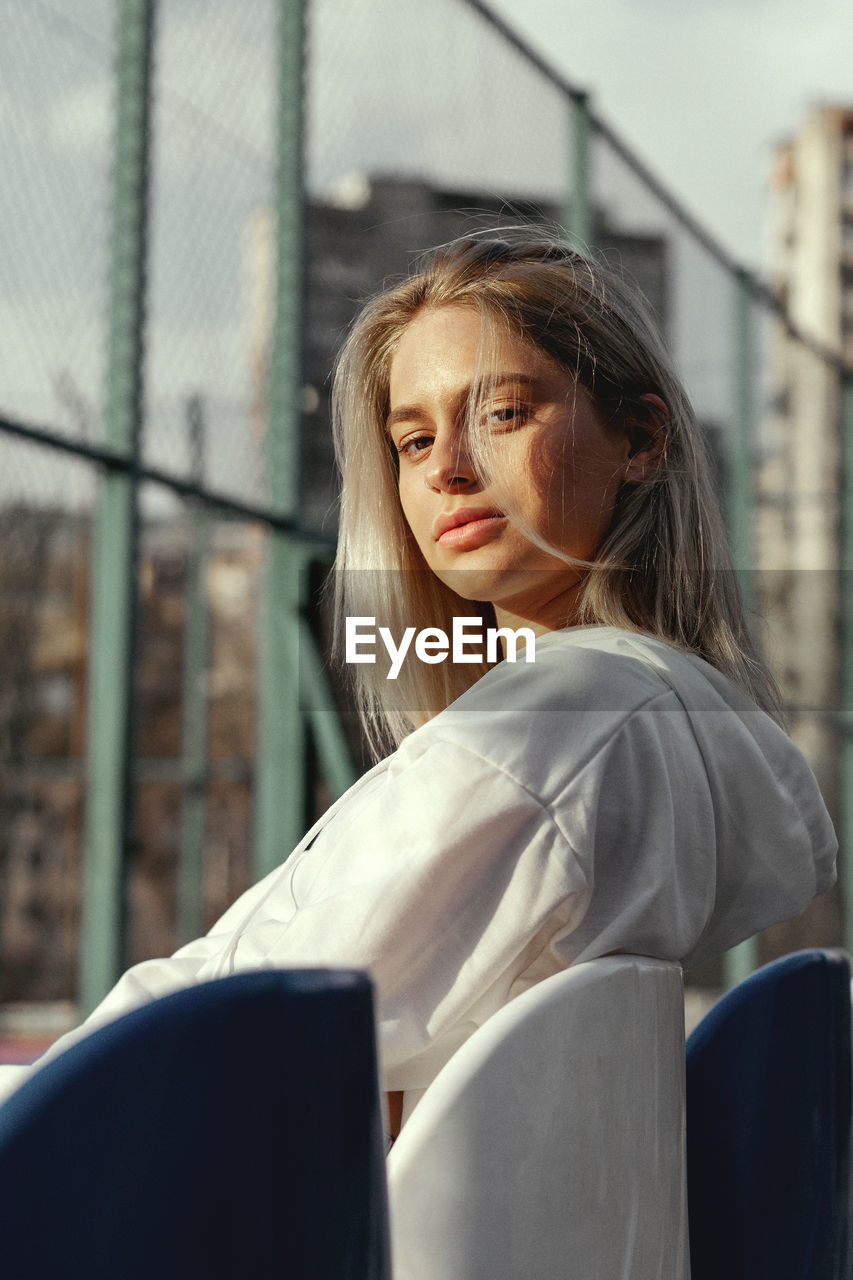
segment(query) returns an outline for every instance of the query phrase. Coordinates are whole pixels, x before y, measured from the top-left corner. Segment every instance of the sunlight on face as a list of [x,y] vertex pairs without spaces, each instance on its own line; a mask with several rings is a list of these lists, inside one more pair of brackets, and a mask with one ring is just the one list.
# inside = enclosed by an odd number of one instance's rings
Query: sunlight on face
[[[519,337],[505,335],[489,346],[489,361],[484,361],[480,313],[460,305],[421,310],[405,329],[391,364],[388,432],[399,458],[399,492],[402,510],[427,566],[444,582],[464,598],[491,601],[500,621],[521,618],[545,630],[570,624],[582,570],[564,559],[592,560],[610,524],[616,497],[629,457],[629,440],[625,431],[603,422],[587,392],[567,372]],[[489,472],[474,466],[474,448],[467,425],[471,404],[475,402],[479,428],[488,435]]]

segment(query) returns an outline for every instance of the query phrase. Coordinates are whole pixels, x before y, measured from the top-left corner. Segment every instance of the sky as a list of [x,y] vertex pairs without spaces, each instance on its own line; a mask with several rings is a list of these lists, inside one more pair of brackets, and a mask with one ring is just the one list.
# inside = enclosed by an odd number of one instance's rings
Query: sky
[[774,144],[794,132],[812,104],[832,101],[853,104],[853,6],[841,0],[602,0],[489,0],[491,7],[574,85],[591,93],[593,108],[741,264],[756,268],[766,265],[767,196]]

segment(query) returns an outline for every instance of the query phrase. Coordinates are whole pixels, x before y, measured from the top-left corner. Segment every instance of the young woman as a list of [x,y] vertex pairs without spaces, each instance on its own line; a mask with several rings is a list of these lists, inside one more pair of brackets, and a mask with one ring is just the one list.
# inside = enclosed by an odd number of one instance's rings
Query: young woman
[[[834,881],[835,839],[812,773],[776,721],[772,683],[749,641],[693,414],[638,301],[605,270],[556,242],[470,239],[440,249],[420,272],[367,305],[344,348],[336,377],[336,413],[343,480],[338,587],[341,649],[349,626],[384,628],[401,661],[381,665],[381,646],[362,642],[351,668],[366,727],[377,746],[394,748],[327,813],[280,868],[243,896],[208,934],[167,960],[145,962],[127,973],[82,1031],[173,988],[252,967],[330,964],[366,966],[376,979],[384,1085],[411,1104],[473,1030],[520,991],[573,963],[619,950],[696,963],[799,911]],[[507,660],[480,658],[471,642],[449,657],[441,640],[460,618],[502,635]],[[512,631],[529,631],[535,662],[513,652]]]

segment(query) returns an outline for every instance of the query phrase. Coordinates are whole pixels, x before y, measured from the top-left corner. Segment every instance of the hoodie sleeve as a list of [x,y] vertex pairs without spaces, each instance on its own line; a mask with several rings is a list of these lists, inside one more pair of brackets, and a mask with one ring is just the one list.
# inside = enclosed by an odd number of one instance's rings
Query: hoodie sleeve
[[426,740],[424,749],[412,753],[349,811],[341,810],[312,849],[292,867],[285,894],[277,892],[235,940],[228,961],[228,971],[276,964],[355,965],[368,968],[376,984],[381,1054],[388,1089],[423,1088],[473,1029],[509,998],[514,983],[555,936],[582,918],[588,899],[583,852],[572,848],[547,808],[516,779],[475,752],[454,742]]
[[99,1025],[144,1002],[183,986],[239,971],[271,967],[353,966],[368,968],[377,988],[381,1057],[388,1089],[422,1088],[478,1024],[509,999],[513,984],[557,934],[582,917],[589,894],[580,861],[544,805],[518,781],[463,745],[428,738],[397,767],[391,767],[338,812],[309,849],[294,856],[236,903],[206,937],[188,945],[169,959],[148,961],[128,971],[87,1022],[53,1046],[50,1057]]

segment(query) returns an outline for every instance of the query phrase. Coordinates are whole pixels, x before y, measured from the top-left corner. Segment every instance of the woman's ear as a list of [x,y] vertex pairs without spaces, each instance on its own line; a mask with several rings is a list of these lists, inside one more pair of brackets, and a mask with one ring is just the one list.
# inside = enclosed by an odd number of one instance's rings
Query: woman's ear
[[663,458],[667,437],[667,428],[670,418],[669,410],[664,401],[656,394],[648,393],[640,397],[639,405],[643,406],[628,420],[627,427],[630,450],[624,477],[626,483],[638,483],[650,479],[655,473]]

